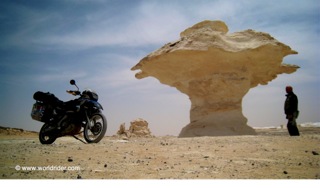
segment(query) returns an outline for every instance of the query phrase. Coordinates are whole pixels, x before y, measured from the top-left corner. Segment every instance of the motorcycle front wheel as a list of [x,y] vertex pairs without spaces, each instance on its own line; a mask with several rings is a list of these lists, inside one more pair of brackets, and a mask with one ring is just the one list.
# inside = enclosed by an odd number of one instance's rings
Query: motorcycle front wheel
[[89,121],[84,128],[84,137],[88,144],[89,143],[98,143],[104,136],[106,132],[107,128],[107,122],[105,116],[101,113],[95,113],[97,114],[93,114],[89,119]]
[[56,136],[50,134],[48,130],[53,129],[54,129],[53,125],[46,123],[45,123],[40,130],[39,135],[39,140],[41,144],[51,144],[56,140]]

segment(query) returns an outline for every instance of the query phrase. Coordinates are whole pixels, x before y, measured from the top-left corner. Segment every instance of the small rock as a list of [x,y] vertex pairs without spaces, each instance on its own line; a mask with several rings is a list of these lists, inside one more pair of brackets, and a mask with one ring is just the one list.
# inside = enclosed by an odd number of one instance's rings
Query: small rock
[[312,151],[312,154],[315,155],[319,155],[319,153],[315,151]]
[[288,174],[288,172],[287,171],[283,171],[284,174]]
[[73,159],[70,157],[68,157],[68,162],[73,162]]
[[81,179],[83,178],[79,175],[78,174],[77,179]]
[[105,169],[107,166],[107,164],[105,164],[104,167]]

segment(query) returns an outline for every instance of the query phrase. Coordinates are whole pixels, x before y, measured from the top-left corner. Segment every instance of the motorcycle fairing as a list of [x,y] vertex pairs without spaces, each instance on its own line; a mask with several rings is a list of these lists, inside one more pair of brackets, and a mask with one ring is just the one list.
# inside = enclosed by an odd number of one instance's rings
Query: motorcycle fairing
[[91,109],[96,109],[103,110],[103,108],[101,104],[93,100],[86,100],[84,104],[82,105],[85,107]]

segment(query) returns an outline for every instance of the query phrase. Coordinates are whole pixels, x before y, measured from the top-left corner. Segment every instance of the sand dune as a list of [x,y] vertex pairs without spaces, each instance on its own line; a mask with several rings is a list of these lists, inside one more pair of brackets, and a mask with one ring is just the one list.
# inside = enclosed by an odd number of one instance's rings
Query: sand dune
[[305,127],[300,129],[302,135],[298,137],[290,137],[285,129],[257,129],[258,135],[252,136],[231,136],[211,137],[179,138],[172,136],[149,138],[131,138],[127,140],[122,140],[117,137],[105,137],[99,144],[85,144],[71,137],[58,138],[53,145],[41,145],[38,140],[37,133],[20,130],[7,130],[1,129],[0,136],[0,179],[132,179],[320,179],[320,128]]

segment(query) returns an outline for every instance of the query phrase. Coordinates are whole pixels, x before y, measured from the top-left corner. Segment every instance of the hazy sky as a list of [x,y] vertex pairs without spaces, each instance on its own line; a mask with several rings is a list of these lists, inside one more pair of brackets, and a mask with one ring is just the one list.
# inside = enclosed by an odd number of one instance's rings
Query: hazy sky
[[174,88],[162,84],[152,76],[138,81],[134,76],[136,72],[130,71],[142,58],[169,42],[178,40],[180,32],[203,20],[222,20],[228,25],[230,33],[251,29],[268,33],[281,42],[288,45],[300,54],[287,56],[283,62],[302,67],[292,74],[283,74],[268,84],[251,89],[243,101],[243,113],[248,119],[248,124],[253,127],[275,127],[287,123],[282,109],[285,98],[285,85],[292,85],[299,98],[299,108],[301,113],[297,123],[320,122],[320,78],[319,74],[320,44],[320,4],[318,0],[229,0],[81,0],[30,0],[26,1],[2,0],[0,4],[0,118],[0,125],[39,131],[42,123],[31,119],[30,114],[34,101],[32,97],[34,92],[39,91],[52,92],[64,102],[75,98],[64,91],[75,88],[69,84],[69,79],[75,79],[80,89],[90,88],[98,93],[108,121],[107,135],[114,135],[122,122],[128,128],[132,119],[143,118],[149,122],[149,127],[154,135],[178,135],[180,131],[189,121],[190,102],[187,96]]

